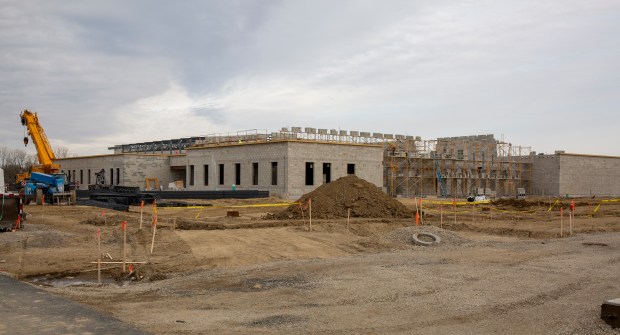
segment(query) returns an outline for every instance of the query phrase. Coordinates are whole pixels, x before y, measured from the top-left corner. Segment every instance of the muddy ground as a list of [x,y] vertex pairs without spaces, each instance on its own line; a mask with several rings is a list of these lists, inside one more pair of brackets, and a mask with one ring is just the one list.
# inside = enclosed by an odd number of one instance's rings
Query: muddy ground
[[[459,204],[455,210],[450,203],[423,199],[421,226],[415,226],[415,219],[365,218],[314,220],[310,231],[309,220],[265,220],[288,206],[278,199],[191,201],[214,206],[182,208],[157,208],[158,222],[152,254],[152,206],[145,206],[140,230],[140,207],[132,207],[129,213],[114,212],[86,206],[27,206],[28,218],[24,230],[0,235],[0,269],[59,294],[93,306],[154,334],[271,334],[310,333],[333,334],[519,334],[620,334],[599,319],[600,305],[605,299],[620,298],[620,202],[603,202],[599,199],[578,199],[574,218],[569,221],[567,200],[548,211],[555,199],[530,199],[526,202],[505,201],[492,204]],[[147,263],[134,265],[134,273],[122,272],[122,264],[102,264],[102,286],[97,286],[96,260],[99,254],[96,232],[100,231],[102,261],[123,261],[123,221],[127,221],[125,260]],[[441,244],[431,247],[413,246],[410,235],[419,230],[432,232],[443,238]],[[417,208],[414,199],[399,199],[410,210]],[[228,211],[239,211],[239,217],[226,217]],[[564,208],[561,228],[559,206]]]

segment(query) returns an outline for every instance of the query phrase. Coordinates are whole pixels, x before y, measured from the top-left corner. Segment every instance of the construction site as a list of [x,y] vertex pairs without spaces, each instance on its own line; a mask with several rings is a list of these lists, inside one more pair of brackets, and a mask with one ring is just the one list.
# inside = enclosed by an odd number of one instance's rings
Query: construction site
[[[0,236],[0,273],[29,285],[42,294],[51,294],[117,320],[141,334],[620,334],[617,278],[620,274],[620,157],[565,153],[541,154],[487,134],[425,140],[418,136],[316,128],[288,127],[272,132],[255,130],[110,146],[111,154],[56,159],[36,114],[25,111],[20,116],[39,154],[39,164],[16,178],[18,190],[9,193],[11,209],[2,221],[10,226]],[[23,315],[51,310],[31,308],[28,300],[11,309],[0,322],[0,334],[11,334],[14,325],[20,323],[20,333],[57,333],[36,323],[23,322]],[[113,329],[94,329],[87,316],[57,323],[69,333],[117,333]]]
[[465,197],[469,195],[507,196],[524,195],[531,190],[532,172],[532,152],[530,147],[514,146],[510,143],[496,140],[493,135],[464,136],[463,137],[439,138],[435,140],[405,139],[387,142],[384,159],[386,170],[384,174],[389,195],[406,197],[436,195],[442,197],[450,196]]
[[463,197],[481,195],[496,197],[535,195],[546,196],[618,196],[620,161],[618,157],[572,154],[559,150],[552,154],[537,153],[528,147],[513,144],[488,134],[425,140],[420,137],[344,130],[292,127],[273,132],[255,130],[152,142],[117,145],[109,148],[114,154],[59,159],[69,178],[80,185],[77,189],[86,189],[95,180],[94,173],[101,170],[109,184],[147,189],[146,180],[157,179],[162,189],[211,190],[231,189],[233,184],[237,190],[249,189],[267,191],[282,198],[295,199],[320,185],[349,174],[354,174],[382,188],[386,193],[395,197]]

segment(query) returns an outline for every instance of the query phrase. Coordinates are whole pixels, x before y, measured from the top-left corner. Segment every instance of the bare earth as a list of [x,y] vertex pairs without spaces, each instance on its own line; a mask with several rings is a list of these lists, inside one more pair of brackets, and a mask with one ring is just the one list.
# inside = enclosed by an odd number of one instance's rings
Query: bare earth
[[[158,208],[158,223],[152,255],[151,206],[145,206],[143,229],[139,229],[140,207],[133,207],[128,214],[105,210],[105,225],[101,209],[83,206],[26,206],[30,215],[23,231],[0,234],[0,268],[57,294],[88,304],[154,334],[280,334],[303,333],[340,334],[620,334],[620,329],[614,330],[598,318],[603,300],[620,297],[620,202],[606,202],[592,215],[599,200],[579,199],[570,237],[568,211],[564,210],[563,231],[560,239],[560,217],[557,208],[547,212],[549,199],[529,200],[525,207],[517,204],[460,206],[454,211],[448,203],[441,206],[425,199],[422,226],[415,227],[414,219],[351,219],[347,228],[347,219],[312,220],[312,232],[306,220],[266,220],[264,215],[285,209],[278,199],[212,201],[213,207],[193,208]],[[135,265],[135,274],[122,273],[122,264],[105,264],[102,273],[104,285],[97,287],[96,265],[89,263],[98,259],[97,229],[101,229],[101,252],[116,261],[122,260],[123,240],[122,221],[128,221],[126,260],[149,262]],[[431,231],[443,239],[439,245],[430,247],[414,246],[410,240],[414,231]],[[239,218],[226,218],[226,211],[240,211]],[[414,200],[402,199],[407,208],[415,210]]]

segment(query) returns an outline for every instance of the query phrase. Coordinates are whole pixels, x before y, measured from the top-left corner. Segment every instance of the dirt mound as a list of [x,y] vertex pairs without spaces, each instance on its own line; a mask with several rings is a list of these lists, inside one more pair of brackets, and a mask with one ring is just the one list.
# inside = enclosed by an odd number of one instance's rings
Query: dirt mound
[[95,218],[88,218],[90,219],[83,220],[79,223],[84,224],[86,224],[98,226],[104,226],[105,224],[103,219]]
[[528,202],[524,199],[504,198],[500,198],[492,201],[492,204],[496,206],[509,207],[520,209],[523,208],[528,208],[537,205],[534,203],[530,203]]
[[[414,214],[400,202],[384,193],[373,184],[353,175],[349,175],[323,185],[311,192],[302,196],[298,201],[304,207],[308,204],[308,199],[312,200],[312,218],[325,219],[346,218],[348,208],[351,217],[368,218],[410,218]],[[302,216],[308,217],[308,208],[304,208],[303,214],[299,204],[294,204],[282,211],[267,218],[274,219],[302,219]]]

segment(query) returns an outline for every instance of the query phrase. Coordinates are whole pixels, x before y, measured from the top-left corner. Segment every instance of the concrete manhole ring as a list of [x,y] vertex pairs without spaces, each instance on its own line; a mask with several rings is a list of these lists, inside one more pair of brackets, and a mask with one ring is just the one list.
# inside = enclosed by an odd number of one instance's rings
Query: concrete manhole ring
[[437,235],[429,232],[419,232],[421,233],[417,233],[413,234],[412,239],[415,245],[428,246],[435,244],[439,244],[441,242],[441,238]]

